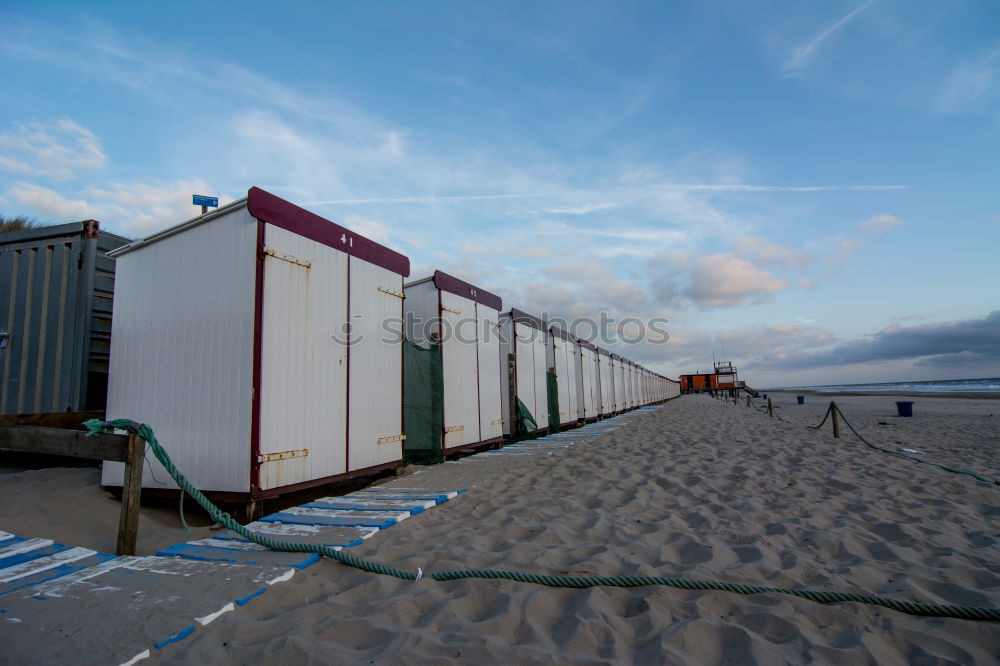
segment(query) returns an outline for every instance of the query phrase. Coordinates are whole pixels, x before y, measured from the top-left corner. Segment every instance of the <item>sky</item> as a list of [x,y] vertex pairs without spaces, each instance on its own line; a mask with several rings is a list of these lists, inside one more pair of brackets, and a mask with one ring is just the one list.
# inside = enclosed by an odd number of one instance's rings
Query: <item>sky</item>
[[[732,361],[749,385],[767,387],[1000,376],[1000,3],[991,1],[515,2],[64,2],[0,0],[0,213],[54,222],[93,218],[106,230],[139,238],[197,215],[192,193],[236,200],[256,185],[410,256],[414,278],[440,268],[501,295],[505,306],[564,320],[583,336],[594,329],[583,320],[610,321],[603,345],[668,376],[709,370],[714,358]],[[670,333],[641,338],[637,319]]]

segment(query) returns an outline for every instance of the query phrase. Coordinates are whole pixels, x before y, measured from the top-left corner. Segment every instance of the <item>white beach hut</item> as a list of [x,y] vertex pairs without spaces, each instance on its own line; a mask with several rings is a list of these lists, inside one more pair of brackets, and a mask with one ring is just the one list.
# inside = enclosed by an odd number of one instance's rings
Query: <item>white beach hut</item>
[[[399,466],[402,458],[401,340],[384,335],[386,320],[402,318],[403,279],[409,272],[408,258],[256,187],[246,197],[115,251],[117,272],[107,418],[127,418],[150,424],[176,464],[198,488],[221,499],[251,502],[297,489]],[[150,458],[143,477],[143,488],[177,490],[159,464]],[[121,463],[104,463],[103,484],[121,484]]]
[[558,386],[559,418],[560,427],[570,427],[578,423],[578,393],[577,380],[579,355],[576,350],[577,344],[574,337],[559,327],[553,326],[549,328],[548,358],[548,367],[556,373]]
[[517,309],[512,308],[509,312],[501,313],[500,319],[501,402],[502,406],[503,430],[505,435],[516,435],[517,414],[516,401],[520,400],[536,422],[537,428],[529,433],[545,431],[548,427],[547,368],[547,347],[548,337],[545,323],[539,318]]
[[601,417],[606,417],[612,415],[614,411],[613,407],[614,401],[613,366],[610,352],[602,348],[598,348],[597,353],[599,369],[600,393],[600,403],[598,409]]
[[407,338],[423,347],[438,342],[443,373],[443,431],[441,435],[441,453],[446,454],[464,448],[473,448],[503,441],[499,315],[502,305],[500,297],[486,290],[437,270],[432,276],[406,284],[404,305]]
[[577,340],[577,350],[579,354],[578,393],[579,418],[585,421],[592,421],[599,418],[600,382],[597,347],[584,340]]

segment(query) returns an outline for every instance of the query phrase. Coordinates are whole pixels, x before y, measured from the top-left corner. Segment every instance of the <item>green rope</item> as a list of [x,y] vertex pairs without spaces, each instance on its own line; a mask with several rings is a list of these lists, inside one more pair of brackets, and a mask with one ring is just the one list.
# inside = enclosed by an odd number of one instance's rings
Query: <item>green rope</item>
[[182,492],[191,496],[209,515],[213,521],[234,532],[243,538],[273,550],[287,552],[317,553],[353,567],[373,573],[388,575],[407,580],[413,580],[417,577],[414,573],[389,567],[380,563],[363,560],[321,544],[309,544],[279,541],[249,530],[215,505],[199,490],[175,467],[167,453],[158,442],[152,429],[147,425],[124,419],[105,421],[94,419],[83,423],[92,434],[103,431],[124,430],[132,432],[145,439],[156,458],[175,481]]
[[[706,590],[723,591],[746,595],[769,593],[789,595],[825,604],[850,602],[876,605],[908,614],[930,617],[948,617],[971,620],[1000,621],[1000,609],[969,607],[901,601],[877,595],[787,589],[714,581],[646,576],[579,577],[575,576],[554,576],[521,572],[492,570],[465,570],[431,573],[430,577],[437,581],[451,581],[470,578],[508,580],[554,587],[579,589],[600,586],[628,588],[657,585],[689,590]],[[212,520],[252,542],[276,551],[315,553],[358,569],[411,581],[420,578],[418,574],[352,556],[325,545],[277,541],[247,529],[205,497],[174,465],[149,426],[124,419],[105,421],[94,419],[84,424],[92,434],[104,431],[125,430],[136,434],[148,443],[154,455],[182,490],[190,495],[208,512]]]
[[[904,459],[921,464],[929,465],[950,473],[966,475],[976,479],[979,481],[993,485],[1000,485],[1000,480],[990,479],[969,471],[952,468],[933,462],[912,457],[890,449],[883,448],[873,444],[863,437],[849,422],[843,412],[835,402],[831,401],[830,407],[828,410],[828,415],[835,409],[848,427],[854,434],[860,440],[870,448]],[[824,417],[824,421],[812,429],[818,429],[827,420]]]

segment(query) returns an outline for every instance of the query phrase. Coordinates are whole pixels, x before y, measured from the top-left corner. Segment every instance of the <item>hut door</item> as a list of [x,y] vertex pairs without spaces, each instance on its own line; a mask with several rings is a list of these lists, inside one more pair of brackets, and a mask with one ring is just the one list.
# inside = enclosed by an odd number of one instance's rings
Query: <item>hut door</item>
[[403,279],[401,275],[355,257],[350,257],[350,308],[352,335],[350,351],[349,452],[349,472],[401,460],[403,449],[402,398],[402,348],[399,324],[403,318]]
[[483,441],[501,437],[503,432],[503,425],[501,413],[501,372],[507,369],[500,364],[498,312],[481,304],[476,304],[479,323],[478,366],[480,436]]
[[440,291],[442,330],[442,357],[445,389],[444,404],[444,434],[443,447],[447,449],[480,441],[479,392],[477,368],[478,354],[478,321],[476,315],[476,305],[474,301],[448,292]]
[[260,446],[256,462],[260,489],[269,489],[312,480],[345,472],[347,351],[343,339],[347,297],[347,254],[268,224],[266,229],[262,340]]

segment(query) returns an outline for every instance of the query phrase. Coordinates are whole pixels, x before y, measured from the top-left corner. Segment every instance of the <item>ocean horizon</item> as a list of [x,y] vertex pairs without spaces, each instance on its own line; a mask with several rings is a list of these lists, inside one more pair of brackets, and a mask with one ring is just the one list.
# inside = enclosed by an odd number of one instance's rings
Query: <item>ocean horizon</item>
[[782,390],[805,390],[823,393],[828,392],[884,392],[888,393],[897,392],[954,392],[959,393],[1000,392],[1000,378],[977,378],[975,379],[961,379],[872,383],[825,385],[805,386],[795,386],[766,389],[775,391]]

